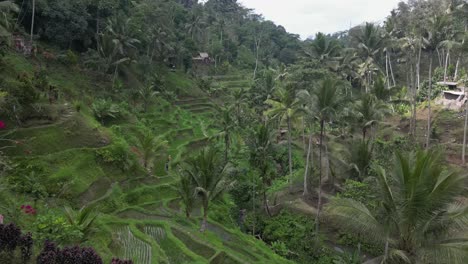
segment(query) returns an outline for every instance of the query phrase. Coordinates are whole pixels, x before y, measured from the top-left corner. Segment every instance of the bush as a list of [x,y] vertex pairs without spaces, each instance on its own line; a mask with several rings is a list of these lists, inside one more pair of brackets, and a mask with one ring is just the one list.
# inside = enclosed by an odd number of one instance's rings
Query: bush
[[103,262],[101,258],[95,251],[93,248],[82,248],[78,246],[70,247],[66,247],[62,249],[58,248],[53,242],[46,241],[44,247],[42,251],[39,255],[37,259],[37,264],[60,264],[64,263],[83,264],[102,264]]
[[120,118],[121,114],[120,107],[116,104],[115,104],[108,100],[103,99],[99,99],[94,102],[91,107],[94,115],[96,119],[97,119],[104,125],[107,120]]
[[[256,227],[261,230],[263,239],[269,243],[275,243],[274,248],[283,252],[287,252],[287,257],[302,263],[316,263],[317,259],[325,255],[329,255],[326,251],[320,240],[317,240],[314,230],[314,221],[309,217],[297,215],[284,211],[283,211],[277,216],[263,220],[263,223],[257,223]],[[282,247],[281,243],[284,243],[286,250]]]
[[74,66],[74,65],[78,64],[79,59],[78,55],[71,50],[68,50],[65,55],[63,62],[66,64]]
[[[14,258],[14,251],[19,248],[21,252],[21,261],[26,264],[30,259],[32,255],[33,244],[32,235],[29,233],[23,235],[20,229],[16,225],[11,223],[7,225],[0,224],[0,254],[6,253],[7,262],[11,262]],[[3,260],[1,257],[0,259],[2,262]]]
[[133,261],[131,260],[125,260],[117,259],[113,258],[111,262],[111,264],[133,264]]
[[367,208],[374,209],[377,207],[377,203],[376,198],[374,194],[375,193],[367,182],[361,182],[349,179],[345,181],[343,191],[337,196],[339,197],[352,199],[360,202],[364,204]]
[[102,162],[116,165],[124,171],[130,167],[131,163],[131,158],[129,150],[130,148],[125,140],[121,139],[117,139],[111,145],[104,148],[98,149],[96,151],[97,156]]
[[76,242],[81,241],[83,234],[78,228],[72,225],[68,222],[64,216],[61,216],[51,212],[45,214],[39,215],[34,223],[36,239],[41,242],[44,241],[54,241],[61,245],[65,245]]

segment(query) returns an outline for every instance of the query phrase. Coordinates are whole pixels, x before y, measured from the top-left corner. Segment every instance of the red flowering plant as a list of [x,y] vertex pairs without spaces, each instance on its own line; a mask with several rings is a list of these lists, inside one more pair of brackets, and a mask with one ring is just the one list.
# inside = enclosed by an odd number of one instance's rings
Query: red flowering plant
[[6,127],[6,125],[4,121],[0,120],[0,130],[7,128]]
[[21,207],[20,207],[23,212],[28,215],[36,215],[36,209],[35,209],[30,205],[21,205]]

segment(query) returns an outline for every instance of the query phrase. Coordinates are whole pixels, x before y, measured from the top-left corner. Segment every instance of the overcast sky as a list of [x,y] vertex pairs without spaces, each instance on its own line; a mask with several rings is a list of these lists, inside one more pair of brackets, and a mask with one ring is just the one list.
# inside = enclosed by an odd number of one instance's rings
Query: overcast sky
[[389,15],[391,10],[396,7],[400,0],[237,0],[245,6],[245,7],[255,9],[256,13],[262,14],[265,18],[285,27],[288,32],[298,34],[304,39],[318,32],[331,33],[349,29],[350,25],[354,26],[363,22],[381,22]]

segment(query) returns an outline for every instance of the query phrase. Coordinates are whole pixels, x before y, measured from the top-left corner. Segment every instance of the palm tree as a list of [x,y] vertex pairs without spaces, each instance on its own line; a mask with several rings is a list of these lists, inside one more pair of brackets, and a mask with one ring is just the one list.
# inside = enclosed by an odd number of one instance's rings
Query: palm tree
[[144,86],[138,90],[138,94],[143,102],[143,104],[144,112],[146,113],[148,109],[149,104],[151,103],[153,99],[158,93],[158,92],[154,90],[154,85],[148,85]]
[[363,63],[361,65],[361,75],[365,81],[366,92],[368,91],[370,86],[372,82],[372,77],[374,73],[379,70],[375,62],[377,54],[381,51],[384,41],[380,28],[372,23],[367,23],[361,28],[361,32],[355,37],[358,42],[358,47],[361,53],[363,59]]
[[224,156],[225,162],[227,162],[229,158],[229,153],[231,141],[231,137],[234,131],[235,127],[235,122],[232,118],[232,108],[230,107],[217,107],[217,111],[220,117],[221,117],[220,121],[221,127],[220,131],[217,136],[223,139],[225,148],[224,151]]
[[428,112],[426,143],[425,145],[427,149],[430,147],[431,123],[432,119],[431,105],[432,95],[432,71],[434,51],[436,50],[439,45],[444,39],[444,32],[447,27],[448,21],[447,16],[443,15],[440,15],[433,17],[429,20],[428,27],[423,38],[425,48],[429,53],[429,88],[427,96],[428,106]]
[[364,94],[361,99],[356,102],[354,106],[354,109],[356,120],[360,127],[362,132],[362,140],[366,140],[367,130],[377,124],[383,117],[386,111],[386,106],[373,95],[371,94]]
[[367,23],[361,28],[361,32],[356,37],[359,44],[358,45],[362,55],[365,59],[370,58],[374,58],[380,51],[384,43],[384,39],[382,35],[379,27],[372,23]]
[[0,41],[4,41],[4,39],[8,39],[11,35],[11,33],[14,29],[13,28],[15,24],[11,22],[11,14],[13,13],[17,13],[20,11],[19,8],[14,2],[10,1],[3,1],[1,2],[0,3]]
[[274,164],[273,149],[273,140],[274,134],[268,125],[264,125],[262,124],[256,128],[251,138],[249,146],[250,148],[250,163],[252,167],[257,169],[260,177],[262,181],[262,188],[263,200],[266,212],[270,215],[269,207],[266,194],[267,189],[271,184],[272,180],[271,178],[272,172],[275,168]]
[[312,58],[316,58],[320,63],[324,63],[328,64],[333,60],[338,57],[341,47],[337,41],[328,37],[320,32],[316,34],[315,39],[311,41],[310,45],[304,52],[306,56]]
[[186,217],[190,220],[192,210],[193,210],[195,203],[195,184],[193,178],[190,176],[192,175],[184,174],[182,170],[179,170],[178,174],[179,178],[179,181],[177,185],[177,191],[184,205],[184,209]]
[[314,100],[315,112],[320,124],[319,160],[319,191],[317,208],[316,223],[316,232],[319,233],[319,222],[321,210],[322,194],[322,180],[323,172],[322,159],[323,153],[324,139],[326,135],[326,123],[332,120],[332,119],[340,109],[342,105],[342,102],[338,86],[338,82],[333,79],[325,79],[320,86],[316,89],[312,91]]
[[168,141],[164,140],[161,136],[155,136],[151,131],[147,130],[141,130],[136,132],[136,136],[137,142],[138,153],[142,161],[144,168],[148,171],[150,171],[150,165],[156,156],[156,155],[164,152],[168,147]]
[[94,206],[84,206],[77,211],[73,210],[71,207],[67,206],[64,209],[65,214],[66,218],[70,225],[76,227],[83,235],[81,242],[87,241],[90,237],[96,230],[94,226],[94,223],[97,218],[99,214],[96,212]]
[[219,158],[218,152],[212,148],[203,148],[197,156],[190,158],[182,167],[183,172],[191,177],[195,185],[195,192],[201,200],[203,209],[203,219],[201,224],[200,231],[203,232],[206,230],[208,213],[210,202],[221,196],[222,194],[227,188],[225,177],[227,167],[225,162]]
[[300,101],[296,96],[294,89],[290,86],[286,88],[282,87],[276,90],[276,99],[267,99],[266,102],[270,107],[265,113],[266,115],[279,120],[280,123],[285,120],[286,120],[288,128],[288,152],[289,172],[290,176],[289,180],[290,186],[290,190],[292,190],[293,173],[292,154],[292,121],[302,110],[302,105]]
[[113,86],[115,85],[115,81],[117,77],[119,66],[125,62],[131,61],[134,56],[137,49],[137,46],[141,41],[132,37],[131,34],[129,24],[131,20],[129,19],[124,20],[122,16],[117,16],[108,20],[108,21],[105,33],[101,37],[100,46],[101,50],[99,52],[107,61],[107,72],[114,65],[113,82]]
[[241,125],[241,120],[242,110],[247,104],[248,99],[247,94],[243,88],[241,89],[236,89],[232,94],[232,102],[235,109],[236,117],[238,125]]
[[389,176],[383,168],[378,168],[378,184],[381,190],[379,212],[373,212],[360,202],[350,199],[334,198],[326,208],[327,216],[343,229],[363,235],[369,240],[381,246],[384,254],[373,260],[372,263],[467,263],[468,259],[467,247],[468,243],[466,236],[468,220],[466,213],[468,207],[457,200],[464,190],[467,177],[454,171],[448,171],[444,170],[445,163],[440,154],[432,151],[426,152],[421,151],[407,155],[397,154],[394,167]]

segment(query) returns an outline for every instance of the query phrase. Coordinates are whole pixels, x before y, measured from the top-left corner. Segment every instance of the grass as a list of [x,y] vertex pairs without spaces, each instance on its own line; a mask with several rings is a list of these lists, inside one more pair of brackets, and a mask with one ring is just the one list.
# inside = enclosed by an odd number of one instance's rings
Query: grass
[[[164,166],[168,154],[172,155],[174,163],[211,142],[207,140],[217,133],[211,99],[195,85],[194,81],[181,72],[168,72],[164,78],[167,89],[180,91],[181,99],[190,97],[194,99],[183,101],[181,106],[174,105],[159,97],[146,114],[135,112],[128,118],[114,121],[115,126],[103,126],[95,120],[89,107],[97,95],[107,95],[111,98],[121,100],[116,93],[109,93],[109,83],[74,67],[67,67],[58,62],[48,65],[42,62],[51,83],[59,87],[63,100],[83,102],[81,112],[52,124],[18,129],[12,133],[10,139],[17,141],[15,148],[7,149],[7,154],[18,160],[36,160],[47,167],[47,180],[51,182],[64,182],[64,192],[61,198],[55,198],[51,204],[68,204],[76,208],[92,202],[101,213],[96,222],[97,232],[84,244],[94,247],[103,258],[105,263],[109,263],[112,257],[132,258],[137,263],[289,263],[276,255],[262,242],[240,232],[214,223],[211,218],[212,229],[203,234],[198,231],[200,219],[187,220],[180,215],[178,196],[173,186],[176,180],[173,176],[160,177],[166,174]],[[103,162],[96,153],[102,148],[110,151],[121,141],[130,146],[134,145],[132,131],[136,126],[144,126],[167,139],[170,146],[168,152],[158,155],[155,169],[157,177],[149,177],[140,170],[123,170],[118,162]],[[7,66],[0,74],[1,78],[15,80],[18,73],[26,72],[32,75],[41,60],[33,61],[13,53],[6,56]],[[224,80],[234,85],[243,85],[242,78],[225,76]],[[229,206],[217,203],[212,209],[224,214]],[[211,113],[198,114],[183,109],[205,109]]]

